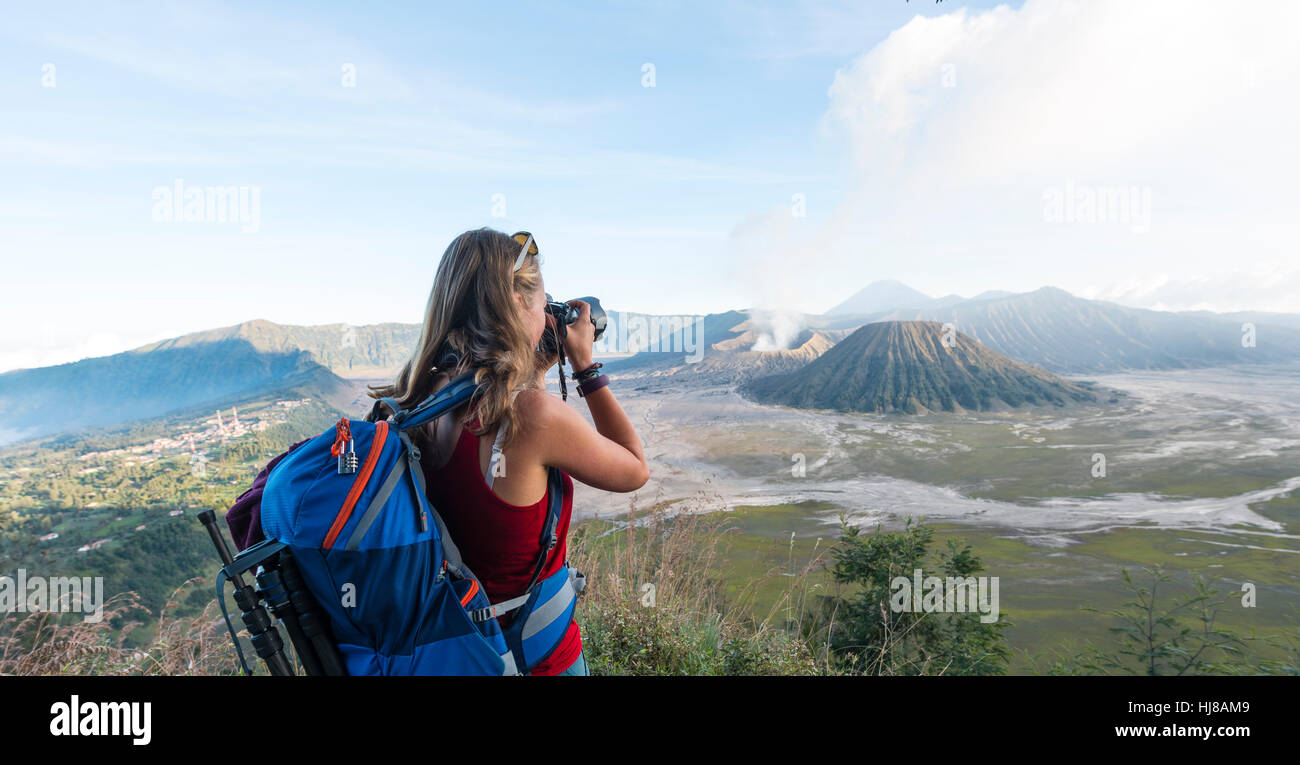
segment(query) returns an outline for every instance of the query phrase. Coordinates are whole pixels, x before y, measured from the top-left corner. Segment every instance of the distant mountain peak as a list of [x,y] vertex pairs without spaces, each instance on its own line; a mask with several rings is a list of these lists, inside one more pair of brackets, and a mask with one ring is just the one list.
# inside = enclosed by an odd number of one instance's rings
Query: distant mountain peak
[[898,281],[890,279],[872,282],[843,302],[828,311],[826,315],[872,314],[907,308],[918,308],[925,307],[936,301],[932,298]]
[[1056,286],[1045,285],[1032,293],[1046,296],[1061,297],[1076,298],[1073,294],[1061,288],[1055,287]]

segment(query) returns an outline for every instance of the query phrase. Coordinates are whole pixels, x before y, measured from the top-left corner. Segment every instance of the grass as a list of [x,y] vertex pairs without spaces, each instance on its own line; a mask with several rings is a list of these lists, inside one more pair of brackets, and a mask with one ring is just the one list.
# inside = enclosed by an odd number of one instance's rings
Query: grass
[[[804,562],[795,573],[784,567],[771,567],[745,543],[735,550],[736,530],[723,516],[692,513],[691,500],[673,506],[678,512],[670,516],[662,506],[640,516],[630,512],[624,522],[586,522],[576,527],[570,537],[570,561],[587,574],[589,583],[577,609],[588,664],[595,675],[801,675],[829,673],[830,669],[801,635],[799,623],[809,589],[804,586],[817,563]],[[727,586],[742,569],[745,585]]]
[[[1274,548],[1295,547],[1294,541],[1241,532],[1228,534],[1148,528],[1126,528],[1097,533],[1070,535],[1077,542],[1061,549],[1034,546],[1019,531],[949,523],[934,523],[936,548],[957,537],[970,544],[985,565],[985,573],[1001,579],[1001,611],[1016,615],[1005,635],[1015,654],[1009,671],[1020,675],[1042,672],[1041,658],[1055,654],[1069,641],[1089,640],[1104,646],[1111,638],[1111,620],[1083,609],[1089,605],[1105,610],[1117,607],[1124,599],[1122,566],[1134,571],[1144,566],[1161,564],[1175,576],[1175,586],[1188,590],[1199,573],[1226,593],[1239,592],[1242,582],[1252,582],[1260,593],[1257,607],[1226,609],[1221,617],[1223,625],[1259,636],[1253,647],[1263,659],[1282,658],[1284,650],[1268,643],[1299,637],[1295,613],[1300,607],[1300,554],[1221,546],[1213,542],[1245,543]],[[749,587],[755,611],[765,612],[789,602],[780,575],[749,584],[765,572],[800,572],[799,588],[830,590],[830,575],[817,569],[802,571],[832,543],[836,528],[821,521],[837,508],[829,503],[805,502],[796,504],[738,508],[733,512],[715,514],[733,529],[729,537],[730,565],[726,570],[724,591],[735,594]],[[1269,502],[1280,516],[1294,507],[1292,499]]]
[[0,675],[239,675],[236,655],[214,599],[197,616],[173,618],[169,614],[202,580],[184,582],[158,614],[152,639],[138,649],[127,646],[127,637],[151,615],[133,592],[116,595],[105,602],[102,623],[86,622],[79,614],[33,613],[21,615],[10,613],[0,617]]
[[[645,510],[632,507],[617,521],[590,521],[576,525],[570,532],[569,559],[589,577],[577,614],[592,675],[779,675],[824,674],[832,671],[799,634],[807,592],[803,585],[817,565],[803,562],[790,577],[793,554],[771,571],[724,518],[699,515],[690,500],[660,502]],[[198,577],[178,587],[156,617],[130,592],[107,599],[102,623],[86,623],[79,614],[7,614],[0,618],[0,675],[235,675],[241,672],[215,600],[203,597],[209,587]],[[730,588],[725,583],[728,568],[747,559],[755,575],[746,587]],[[199,599],[206,605],[194,616],[172,615]],[[245,636],[241,634],[246,656],[255,661]],[[755,603],[766,603],[763,612],[755,611]],[[151,632],[143,641],[137,632]]]
[[[717,498],[693,497],[629,509],[622,517],[581,522],[570,529],[569,558],[589,579],[577,609],[588,664],[595,675],[829,675],[843,672],[829,657],[825,625],[809,616],[818,598],[847,593],[833,581],[826,566],[839,529],[822,521],[837,508],[828,502],[810,502],[705,513]],[[1252,646],[1262,660],[1296,661],[1298,643],[1296,613],[1300,606],[1300,567],[1295,553],[1217,546],[1214,541],[1249,542],[1279,548],[1289,541],[1255,535],[1131,528],[1075,536],[1076,543],[1064,548],[1035,547],[1019,531],[934,523],[936,548],[960,537],[983,559],[986,574],[1001,578],[1001,611],[1016,615],[1005,635],[1014,654],[1010,670],[1014,674],[1039,674],[1072,645],[1089,642],[1105,646],[1111,639],[1111,620],[1083,606],[1109,611],[1124,601],[1120,569],[1163,564],[1184,590],[1199,573],[1231,595],[1244,580],[1256,584],[1258,607],[1223,610],[1223,625],[1256,634]],[[239,674],[235,653],[206,586],[196,578],[179,587],[155,618],[131,592],[109,599],[103,623],[92,624],[47,613],[0,616],[0,674]],[[1295,512],[1289,497],[1271,508],[1278,516]],[[205,605],[195,616],[175,616],[194,602]]]

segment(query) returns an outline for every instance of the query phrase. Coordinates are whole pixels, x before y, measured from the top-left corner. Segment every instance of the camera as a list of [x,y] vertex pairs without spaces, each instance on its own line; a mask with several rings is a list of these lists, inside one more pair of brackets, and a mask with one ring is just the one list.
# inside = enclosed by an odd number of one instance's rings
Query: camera
[[[547,293],[545,310],[547,314],[555,317],[558,326],[566,329],[580,318],[580,309],[563,302],[554,301],[551,295]],[[607,315],[596,298],[588,296],[576,298],[590,305],[590,319],[595,330],[594,339],[599,340],[606,328],[608,320]],[[560,337],[557,337],[555,330],[548,324],[538,345],[538,351],[548,356],[558,354],[564,330],[562,328]]]

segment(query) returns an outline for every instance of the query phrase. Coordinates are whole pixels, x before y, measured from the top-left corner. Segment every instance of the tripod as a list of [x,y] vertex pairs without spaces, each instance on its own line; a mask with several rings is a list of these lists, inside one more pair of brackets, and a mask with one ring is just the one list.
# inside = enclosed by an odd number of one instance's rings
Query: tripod
[[[255,651],[273,676],[291,676],[296,674],[291,663],[284,653],[282,640],[278,630],[260,601],[265,601],[289,634],[294,649],[307,675],[343,676],[347,674],[328,630],[327,620],[304,583],[299,569],[288,546],[277,540],[265,540],[233,556],[217,524],[214,510],[203,510],[197,516],[211,538],[224,566],[218,571],[217,598],[245,675],[252,675],[224,603],[224,582],[228,579],[234,583],[234,598]],[[255,577],[257,588],[245,581],[244,574],[255,567],[260,567]]]

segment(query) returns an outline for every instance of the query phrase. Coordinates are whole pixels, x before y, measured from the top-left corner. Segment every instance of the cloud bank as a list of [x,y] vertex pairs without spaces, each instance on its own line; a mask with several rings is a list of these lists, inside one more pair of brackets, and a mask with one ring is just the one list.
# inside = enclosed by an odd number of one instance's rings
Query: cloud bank
[[[897,277],[935,295],[992,288],[1029,289],[1048,284],[1155,308],[1300,310],[1300,272],[1284,265],[1297,262],[1300,234],[1294,210],[1300,163],[1300,113],[1295,96],[1300,78],[1300,5],[1285,3],[1164,0],[1027,0],[1023,7],[915,18],[835,74],[821,128],[845,150],[850,192],[815,238],[823,265],[845,274],[844,294],[876,278]],[[1106,200],[1148,200],[1144,222],[1107,212]]]

